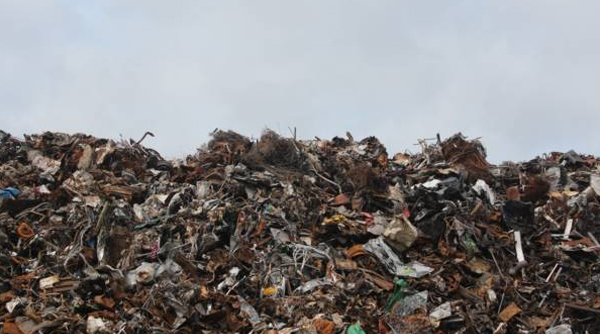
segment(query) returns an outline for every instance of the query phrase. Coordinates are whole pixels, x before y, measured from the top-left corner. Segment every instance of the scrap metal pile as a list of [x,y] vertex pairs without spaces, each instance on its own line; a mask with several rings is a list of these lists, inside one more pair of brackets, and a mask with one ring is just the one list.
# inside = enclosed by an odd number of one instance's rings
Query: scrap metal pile
[[600,160],[573,152],[554,153],[519,164],[489,165],[482,145],[459,134],[446,139],[420,141],[421,153],[388,155],[385,148],[374,136],[356,142],[349,133],[346,138],[298,140],[267,131],[256,141],[233,132],[216,131],[208,144],[184,160],[167,160],[138,141],[115,141],[78,134],[44,133],[19,139],[0,131],[0,319],[3,333],[322,333],[410,333],[600,333],[600,195]]

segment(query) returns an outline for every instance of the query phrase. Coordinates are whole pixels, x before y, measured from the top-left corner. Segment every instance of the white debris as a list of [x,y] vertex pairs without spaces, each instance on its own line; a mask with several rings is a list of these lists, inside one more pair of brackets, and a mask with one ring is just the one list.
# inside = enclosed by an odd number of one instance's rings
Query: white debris
[[591,174],[590,179],[590,186],[599,197],[600,195],[600,175],[596,174]]
[[422,308],[426,307],[428,296],[428,291],[424,290],[412,295],[406,297],[398,302],[397,306],[394,307],[394,312],[401,316],[405,316],[413,314],[416,311]]
[[296,289],[296,291],[300,291],[302,293],[306,293],[311,291],[320,286],[328,285],[332,285],[333,284],[329,281],[324,279],[315,279],[308,281]]
[[367,229],[368,232],[375,235],[379,236],[384,234],[385,230],[389,223],[387,219],[378,211],[378,212],[373,215],[373,220],[371,224]]
[[452,315],[452,307],[450,302],[446,302],[440,305],[430,312],[429,317],[430,321],[435,328],[439,327],[440,321],[449,317]]
[[494,204],[496,199],[495,200],[495,195],[494,193],[487,183],[483,180],[480,179],[476,181],[477,182],[473,185],[472,189],[478,193],[480,195],[486,194],[485,195],[488,200],[490,204]]
[[240,271],[240,268],[236,267],[233,267],[233,268],[229,270],[229,273],[227,277],[223,281],[218,284],[217,288],[218,290],[222,290],[226,287],[232,287],[237,282],[236,278]]
[[410,222],[407,218],[402,215],[394,217],[394,220],[389,223],[384,232],[384,237],[394,246],[400,249],[400,250],[404,250],[410,247],[418,237],[419,233],[418,229],[413,225]]
[[11,313],[12,313],[14,309],[20,305],[24,304],[28,300],[22,297],[16,297],[6,303],[6,308],[10,314]]
[[573,219],[568,219],[566,224],[564,232],[563,237],[564,240],[568,240],[572,230],[573,224]]
[[42,290],[50,288],[56,283],[60,281],[59,277],[55,275],[48,277],[41,279],[40,278],[39,285],[40,289]]
[[440,320],[445,319],[451,316],[452,314],[452,309],[451,304],[450,302],[446,302],[433,309],[429,315],[429,317],[435,320]]
[[40,194],[50,194],[51,192],[46,185],[42,185],[38,187],[37,186],[36,191]]
[[86,330],[88,334],[93,334],[98,333],[109,332],[108,325],[102,318],[97,318],[93,316],[89,316],[87,319],[87,325]]
[[54,174],[60,170],[60,165],[61,165],[60,161],[55,160],[45,157],[42,152],[36,150],[32,150],[27,152],[28,158],[32,165],[41,170],[45,173],[50,175]]
[[415,261],[408,264],[404,264],[390,247],[385,243],[384,238],[381,236],[377,238],[369,240],[363,247],[363,249],[376,257],[381,262],[382,262],[391,274],[399,276],[418,278],[430,273],[434,270],[419,262]]
[[198,198],[201,199],[207,199],[211,192],[210,183],[207,181],[198,181],[196,185],[196,193]]
[[525,259],[522,247],[522,244],[520,231],[514,231],[515,246],[517,257],[518,262],[520,263],[525,262]]
[[569,324],[563,324],[547,329],[545,332],[545,334],[573,334],[571,327]]
[[431,189],[435,189],[441,182],[441,181],[437,179],[433,179],[433,180],[428,181],[424,183],[418,185],[416,186],[421,186],[425,188]]
[[132,286],[138,283],[143,283],[141,284],[147,283],[153,280],[156,274],[156,265],[151,263],[143,262],[137,269],[132,270],[127,273],[127,281],[128,285]]

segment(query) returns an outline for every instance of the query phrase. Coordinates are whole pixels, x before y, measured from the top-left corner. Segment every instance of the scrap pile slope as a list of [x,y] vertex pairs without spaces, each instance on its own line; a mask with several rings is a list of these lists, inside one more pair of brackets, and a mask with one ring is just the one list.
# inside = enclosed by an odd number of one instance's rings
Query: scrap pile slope
[[420,141],[421,153],[390,155],[375,136],[356,141],[349,133],[345,138],[298,140],[267,130],[257,141],[231,131],[214,131],[211,141],[185,160],[165,160],[159,153],[133,140],[117,142],[81,134],[45,133],[18,139],[0,130],[0,315],[3,333],[323,333],[600,333],[600,201],[600,163],[597,158],[572,152],[551,154],[521,163],[489,164],[483,144],[458,134],[444,140]]

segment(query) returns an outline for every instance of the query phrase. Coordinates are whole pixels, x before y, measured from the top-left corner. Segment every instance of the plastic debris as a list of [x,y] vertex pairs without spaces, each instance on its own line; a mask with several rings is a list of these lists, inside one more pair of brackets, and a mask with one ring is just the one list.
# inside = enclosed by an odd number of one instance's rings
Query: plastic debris
[[408,285],[408,284],[405,280],[401,279],[394,282],[394,291],[392,296],[386,305],[386,311],[391,311],[392,307],[399,301],[404,297],[405,289]]
[[6,187],[8,188],[0,189],[0,198],[5,199],[13,199],[18,197],[21,193],[18,189],[11,187]]
[[372,254],[380,260],[384,264],[391,274],[404,277],[410,277],[419,278],[433,271],[433,269],[422,264],[416,261],[406,264],[402,263],[398,256],[394,252],[385,242],[383,237],[377,237],[379,238],[372,239],[366,244],[363,246],[364,250]]
[[425,308],[426,306],[428,295],[428,291],[422,291],[415,294],[406,297],[401,300],[392,308],[392,312],[401,316],[405,316],[413,314],[416,311],[422,308]]
[[450,302],[446,302],[433,309],[429,314],[429,318],[432,323],[433,327],[439,327],[440,321],[448,318],[452,316],[452,306]]
[[477,182],[473,185],[472,189],[477,192],[480,196],[484,196],[487,199],[488,203],[492,204],[493,205],[496,201],[496,196],[488,185],[484,180],[477,180]]
[[545,334],[573,334],[573,332],[571,328],[571,325],[567,324],[563,324],[547,329],[545,332]]
[[402,215],[400,215],[390,222],[384,232],[384,237],[395,246],[399,249],[402,250],[406,249],[412,246],[412,245],[418,237],[419,233],[416,227],[414,227],[406,217]]
[[354,324],[349,326],[346,332],[346,334],[366,334],[364,330],[362,328],[360,324],[360,322],[358,322]]

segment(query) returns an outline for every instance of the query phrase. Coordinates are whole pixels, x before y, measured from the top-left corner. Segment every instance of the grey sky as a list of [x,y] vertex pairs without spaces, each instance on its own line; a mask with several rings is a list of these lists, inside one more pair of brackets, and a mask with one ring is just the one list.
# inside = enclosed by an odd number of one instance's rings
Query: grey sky
[[547,150],[571,150],[600,154],[600,26],[598,1],[381,1],[377,0],[219,1],[48,1],[0,0],[0,128],[17,135],[48,130],[89,133],[105,137],[140,137],[147,129],[158,135],[145,143],[170,157],[185,155],[207,140],[209,132],[218,127],[256,136],[267,126],[287,135],[289,127],[296,126],[301,137],[319,136],[325,138],[351,131],[355,138],[376,134],[392,152],[408,149],[416,151],[415,139],[460,131],[471,137],[482,136],[492,161],[528,159]]

